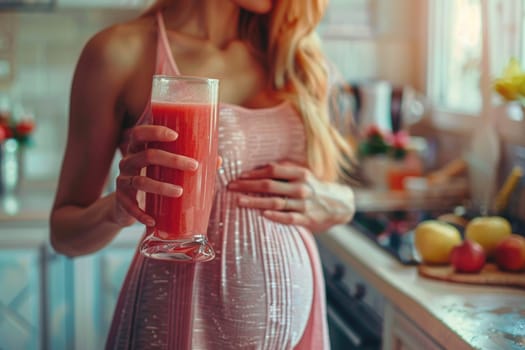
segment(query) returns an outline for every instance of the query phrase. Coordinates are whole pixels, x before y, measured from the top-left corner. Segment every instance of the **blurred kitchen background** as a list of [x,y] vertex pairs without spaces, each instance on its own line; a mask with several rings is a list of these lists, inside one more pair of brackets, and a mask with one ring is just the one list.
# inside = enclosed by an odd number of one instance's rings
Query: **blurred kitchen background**
[[[384,193],[418,193],[431,190],[425,174],[445,169],[459,159],[471,157],[484,165],[482,179],[474,179],[473,165],[467,160],[457,173],[453,171],[435,184],[446,197],[434,200],[452,204],[467,203],[478,195],[476,206],[486,208],[513,168],[525,165],[525,125],[523,109],[519,104],[504,102],[492,89],[492,80],[500,75],[511,56],[525,62],[525,30],[523,20],[524,0],[331,0],[327,14],[319,29],[325,51],[340,73],[338,104],[354,115],[352,124],[342,119],[337,121],[342,132],[358,147],[372,125],[391,132],[405,131],[409,139],[406,149],[413,163],[401,162],[400,168],[414,166],[416,172],[400,185],[374,181],[363,166],[359,175],[364,187]],[[0,349],[102,349],[119,288],[141,230],[139,226],[126,229],[111,246],[92,256],[72,259],[57,255],[49,247],[47,221],[65,144],[68,119],[68,100],[73,70],[82,48],[90,36],[108,25],[134,17],[146,6],[143,0],[0,0],[0,118],[29,122],[19,134],[23,142],[11,143],[4,137],[0,154],[2,184],[0,190]],[[523,186],[519,182],[509,195],[504,209],[514,216],[523,218],[525,211]],[[371,165],[375,174],[381,173],[386,165]],[[364,160],[371,154],[364,154],[361,164],[372,163]]]

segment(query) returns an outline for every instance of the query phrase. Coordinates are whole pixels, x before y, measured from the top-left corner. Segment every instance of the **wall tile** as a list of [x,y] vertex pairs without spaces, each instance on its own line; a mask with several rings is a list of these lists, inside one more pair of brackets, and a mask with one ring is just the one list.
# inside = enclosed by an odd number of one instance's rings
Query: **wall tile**
[[[73,73],[76,62],[84,44],[94,33],[114,23],[123,21],[137,15],[137,10],[107,10],[78,8],[38,13],[39,12],[0,13],[0,35],[7,32],[13,41],[10,53],[14,58],[14,79],[6,89],[0,83],[0,94],[8,94],[14,102],[34,112],[37,124],[35,139],[36,146],[29,151],[27,157],[27,177],[36,180],[40,179],[49,180],[57,179],[66,139],[67,117],[69,92]],[[402,32],[396,39],[396,44],[389,49],[389,57],[382,57],[378,45],[379,38],[373,36],[351,40],[336,37],[322,40],[327,55],[339,69],[346,80],[350,82],[357,82],[374,79],[382,79],[385,72],[379,69],[386,58],[390,66],[406,61],[407,54],[404,50],[412,44],[404,41]],[[408,84],[412,78],[409,71],[401,70],[394,78]]]
[[30,12],[0,13],[0,37],[2,37],[2,48],[8,47],[15,78],[8,85],[0,83],[0,94],[9,96],[12,105],[18,105],[33,112],[37,125],[34,141],[34,146],[27,151],[25,160],[26,178],[30,180],[57,180],[59,170],[66,141],[68,101],[72,77],[77,59],[84,45],[93,34],[115,22],[119,22],[137,15],[137,10],[92,10],[80,8],[53,12]]

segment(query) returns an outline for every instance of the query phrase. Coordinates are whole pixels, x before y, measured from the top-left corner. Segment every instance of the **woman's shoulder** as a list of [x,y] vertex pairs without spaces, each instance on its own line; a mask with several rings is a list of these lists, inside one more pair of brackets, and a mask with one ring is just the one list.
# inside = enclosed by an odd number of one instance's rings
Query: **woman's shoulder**
[[81,55],[81,59],[101,68],[109,66],[112,69],[120,69],[133,68],[140,64],[146,53],[150,51],[155,44],[156,32],[157,32],[155,19],[151,16],[141,17],[112,25],[100,31],[91,37],[87,42],[84,47]]

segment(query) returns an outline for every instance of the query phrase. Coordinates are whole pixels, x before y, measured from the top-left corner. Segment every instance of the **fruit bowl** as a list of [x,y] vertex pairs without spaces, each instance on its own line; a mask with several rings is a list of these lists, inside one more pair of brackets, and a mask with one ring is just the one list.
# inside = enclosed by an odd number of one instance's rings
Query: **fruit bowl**
[[516,287],[520,289],[525,288],[525,273],[516,273],[501,271],[494,263],[487,263],[480,272],[475,274],[467,273],[457,273],[452,266],[440,266],[420,265],[418,268],[418,273],[422,276],[433,279],[450,282],[468,284],[482,285],[499,286]]
[[[363,210],[357,211],[353,219],[349,224],[362,234],[373,241],[380,247],[393,256],[404,265],[417,265],[421,263],[421,259],[414,246],[414,230],[419,223],[426,220],[433,220],[438,219],[446,221],[457,228],[463,240],[465,237],[465,228],[467,223],[472,219],[480,215],[478,212],[466,210],[462,207],[457,207],[453,209],[438,208],[434,209],[371,210]],[[509,216],[505,216],[512,226],[512,232],[516,233],[525,234],[525,225],[523,221]]]

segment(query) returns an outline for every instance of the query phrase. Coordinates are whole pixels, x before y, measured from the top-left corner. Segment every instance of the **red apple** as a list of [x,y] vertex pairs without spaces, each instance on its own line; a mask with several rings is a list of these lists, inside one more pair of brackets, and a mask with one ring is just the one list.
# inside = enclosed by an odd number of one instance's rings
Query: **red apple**
[[483,267],[485,265],[486,257],[485,251],[481,245],[474,241],[468,239],[463,241],[463,243],[454,247],[451,253],[451,262],[456,272],[472,273],[476,273],[480,271]]
[[494,258],[496,263],[500,269],[508,271],[519,271],[525,268],[525,237],[521,236],[517,234],[512,234],[505,238],[496,246],[495,250],[495,254]]

